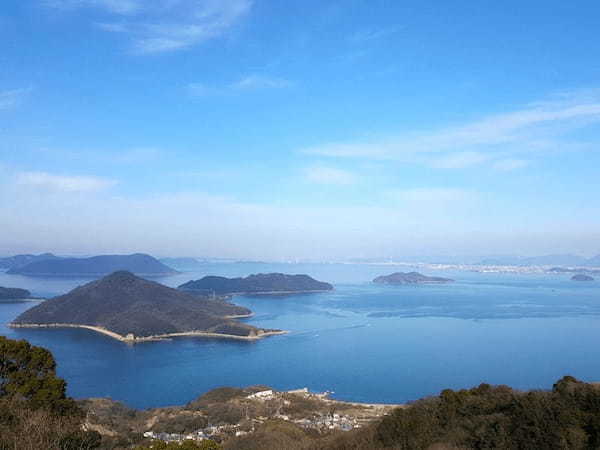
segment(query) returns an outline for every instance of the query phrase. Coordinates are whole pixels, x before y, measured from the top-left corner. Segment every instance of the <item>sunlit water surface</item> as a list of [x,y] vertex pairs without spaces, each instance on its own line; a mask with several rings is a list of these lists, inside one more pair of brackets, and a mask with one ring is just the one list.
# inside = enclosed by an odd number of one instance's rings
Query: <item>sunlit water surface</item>
[[[171,287],[207,275],[241,276],[262,272],[305,273],[335,285],[334,292],[290,296],[236,297],[233,302],[250,308],[256,315],[247,322],[261,327],[284,329],[291,333],[252,342],[199,338],[182,338],[167,341],[128,345],[84,329],[50,329],[44,330],[10,329],[5,325],[33,303],[0,303],[0,334],[29,341],[52,350],[58,364],[58,374],[67,380],[69,394],[75,397],[109,397],[139,408],[183,404],[214,387],[265,384],[278,389],[308,388],[315,391],[334,391],[334,398],[354,401],[400,403],[437,393],[444,388],[464,388],[482,383],[507,384],[520,389],[548,388],[561,376],[569,374],[588,381],[600,381],[600,282],[581,283],[570,281],[568,275],[540,275],[486,274],[467,272],[425,272],[454,278],[456,283],[446,285],[390,286],[373,285],[369,281],[376,276],[407,269],[387,266],[328,264],[284,264],[224,263],[206,265],[196,270],[156,280]],[[35,295],[47,297],[64,293],[90,280],[31,278],[0,273],[0,286],[28,288]]]

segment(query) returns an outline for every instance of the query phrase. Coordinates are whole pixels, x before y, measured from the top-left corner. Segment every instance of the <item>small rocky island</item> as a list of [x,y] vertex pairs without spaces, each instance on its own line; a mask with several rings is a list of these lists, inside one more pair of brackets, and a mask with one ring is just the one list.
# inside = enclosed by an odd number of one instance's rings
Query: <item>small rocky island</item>
[[139,253],[128,255],[102,255],[85,258],[52,258],[37,260],[21,266],[11,268],[7,273],[31,276],[56,277],[71,276],[81,276],[88,277],[103,276],[119,270],[125,270],[140,275],[149,276],[170,275],[178,272],[149,255]]
[[27,299],[31,297],[31,292],[25,289],[0,287],[0,301],[5,300],[14,300]]
[[589,281],[594,281],[594,278],[588,275],[582,274],[576,274],[571,277],[572,282],[573,281],[584,281],[582,282]]
[[283,331],[257,328],[232,319],[251,316],[251,311],[222,300],[194,295],[140,278],[127,271],[118,271],[108,276],[76,288],[67,294],[47,300],[21,314],[10,325],[14,327],[75,327],[92,329],[123,341],[135,342],[179,336],[193,336],[222,337],[242,339],[256,339],[273,334],[281,334]]
[[250,275],[244,278],[228,278],[217,276],[207,276],[198,280],[193,280],[179,286],[179,290],[219,295],[250,294],[286,294],[328,291],[333,289],[333,286],[329,283],[318,281],[307,275],[291,275],[279,273],[270,273],[268,274],[258,274]]
[[454,280],[446,278],[426,276],[417,272],[411,272],[407,273],[397,272],[389,275],[376,277],[373,281],[374,283],[383,284],[403,285],[410,284],[440,284],[453,282]]

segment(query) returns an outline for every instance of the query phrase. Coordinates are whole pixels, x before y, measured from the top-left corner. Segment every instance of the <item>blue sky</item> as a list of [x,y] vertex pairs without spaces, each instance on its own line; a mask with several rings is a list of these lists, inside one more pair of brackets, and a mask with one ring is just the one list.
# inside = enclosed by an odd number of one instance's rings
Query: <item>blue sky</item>
[[600,253],[599,158],[600,120],[600,4],[595,1],[472,2],[468,1],[122,0],[6,0],[0,8],[0,223],[0,253],[51,251],[75,254],[142,251],[164,256],[185,255],[275,259],[415,256],[420,254],[463,255],[513,253],[526,255],[569,252],[590,255]]

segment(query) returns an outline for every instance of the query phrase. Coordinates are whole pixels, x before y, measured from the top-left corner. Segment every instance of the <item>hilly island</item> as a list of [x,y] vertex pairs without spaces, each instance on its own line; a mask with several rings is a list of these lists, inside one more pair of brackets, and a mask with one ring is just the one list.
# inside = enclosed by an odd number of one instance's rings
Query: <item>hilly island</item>
[[407,273],[397,272],[389,275],[376,277],[373,281],[374,283],[383,284],[392,284],[396,285],[413,284],[436,284],[453,282],[454,280],[446,278],[426,276],[417,272],[411,272]]
[[268,274],[256,274],[250,275],[244,278],[228,278],[217,276],[207,276],[197,280],[193,280],[179,286],[181,290],[193,292],[209,293],[221,295],[246,294],[281,294],[315,292],[328,291],[333,289],[333,286],[329,283],[318,281],[307,275],[291,275],[279,273],[270,273]]
[[224,337],[242,339],[256,339],[275,334],[280,334],[284,331],[258,328],[236,321],[235,318],[247,317],[252,314],[250,310],[232,304],[220,299],[214,299],[188,293],[140,278],[127,271],[117,271],[103,278],[76,288],[67,294],[50,299],[24,312],[11,323],[11,327],[72,327],[87,328],[105,334],[122,341],[135,342],[182,336]]
[[52,258],[38,259],[23,265],[11,268],[7,273],[31,276],[51,277],[80,276],[103,276],[119,270],[125,270],[139,275],[154,276],[174,274],[178,272],[147,254],[138,253],[129,255],[102,255],[85,258]]
[[0,300],[10,300],[25,299],[30,298],[31,294],[27,289],[14,288],[0,287]]

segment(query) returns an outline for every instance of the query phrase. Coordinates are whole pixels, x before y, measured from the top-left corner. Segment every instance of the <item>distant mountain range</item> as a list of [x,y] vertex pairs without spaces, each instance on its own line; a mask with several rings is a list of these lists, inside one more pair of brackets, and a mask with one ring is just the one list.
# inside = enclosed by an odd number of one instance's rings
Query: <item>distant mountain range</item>
[[550,255],[530,257],[508,256],[502,256],[490,258],[487,258],[479,262],[480,265],[495,265],[528,266],[543,266],[547,265],[566,266],[600,267],[600,255],[588,259],[582,256],[567,254],[556,254],[554,255]]
[[454,282],[454,280],[446,278],[426,276],[417,272],[411,272],[407,273],[397,272],[389,275],[376,277],[373,281],[374,283],[383,284],[437,284]]
[[182,290],[219,294],[267,294],[322,291],[332,290],[333,286],[328,283],[318,281],[307,275],[290,275],[279,273],[271,273],[269,274],[259,274],[251,275],[245,278],[228,278],[217,276],[207,276],[201,279],[190,281],[178,287]]
[[178,273],[173,269],[165,265],[149,255],[143,254],[133,254],[131,255],[103,255],[86,258],[51,258],[34,261],[22,266],[12,268],[6,273],[33,276],[102,276],[120,270],[126,270],[141,275],[157,276]]
[[25,299],[30,298],[31,294],[29,290],[17,288],[12,288],[0,287],[0,300],[6,300]]
[[58,259],[58,257],[51,253],[44,253],[39,255],[27,254],[18,255],[7,257],[0,258],[0,268],[5,269],[13,269],[24,266],[31,263],[45,260]]
[[115,333],[120,339],[145,338],[172,334],[201,333],[245,337],[256,337],[276,330],[263,330],[228,318],[251,315],[251,311],[224,301],[198,297],[160,284],[140,278],[129,272],[119,271],[79,287],[64,295],[46,301],[26,311],[14,320],[12,326],[63,326],[68,325],[90,327],[98,327],[97,331]]

